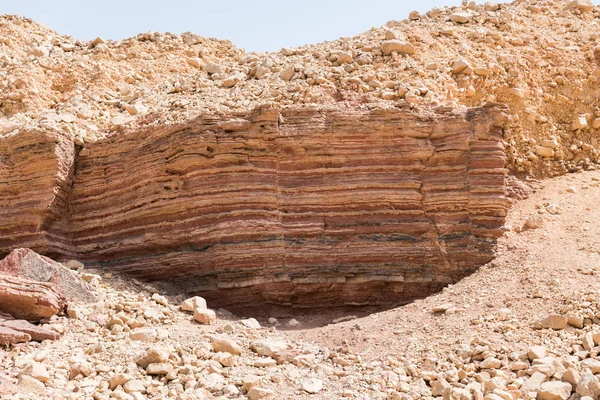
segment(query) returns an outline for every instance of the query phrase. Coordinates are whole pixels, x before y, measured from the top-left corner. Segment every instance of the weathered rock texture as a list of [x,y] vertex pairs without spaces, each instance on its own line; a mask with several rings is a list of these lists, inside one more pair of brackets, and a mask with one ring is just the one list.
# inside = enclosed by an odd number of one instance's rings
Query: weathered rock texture
[[0,308],[16,318],[21,318],[30,321],[38,321],[44,318],[50,317],[55,315],[64,308],[65,304],[64,298],[55,292],[51,284],[31,280],[20,277],[2,274],[0,272]]
[[60,296],[69,300],[77,300],[89,302],[95,301],[96,299],[90,286],[85,282],[74,272],[70,270],[61,264],[46,257],[41,256],[30,249],[19,248],[14,250],[0,262],[0,273],[7,274],[39,282],[49,283],[54,291]]
[[189,293],[199,293],[225,307],[264,303],[302,307],[349,305],[387,305],[421,297],[468,274],[492,258],[495,239],[500,235],[506,210],[502,137],[503,107],[493,106],[464,112],[449,109],[418,113],[399,109],[351,112],[312,108],[258,108],[251,113],[231,116],[205,115],[186,124],[145,130],[96,142],[81,149],[50,133],[31,133],[0,139],[4,167],[0,176],[0,246],[4,252],[23,244],[43,253],[82,261],[149,280],[170,282]]

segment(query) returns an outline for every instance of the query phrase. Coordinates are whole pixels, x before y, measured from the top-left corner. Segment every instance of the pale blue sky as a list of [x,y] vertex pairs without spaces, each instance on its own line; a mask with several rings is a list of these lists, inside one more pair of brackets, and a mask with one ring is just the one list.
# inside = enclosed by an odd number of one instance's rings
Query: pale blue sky
[[63,34],[70,35],[78,39],[92,39],[98,36],[108,39],[122,39],[142,32],[155,31],[179,33],[189,31],[208,37],[231,40],[234,44],[249,51],[267,51],[336,39],[343,36],[352,36],[367,30],[374,26],[380,26],[389,20],[402,20],[413,10],[424,12],[434,7],[460,4],[461,0],[423,0],[417,1],[395,0],[214,0],[106,0],[98,1],[76,0],[0,0],[0,14],[16,14],[29,17]]

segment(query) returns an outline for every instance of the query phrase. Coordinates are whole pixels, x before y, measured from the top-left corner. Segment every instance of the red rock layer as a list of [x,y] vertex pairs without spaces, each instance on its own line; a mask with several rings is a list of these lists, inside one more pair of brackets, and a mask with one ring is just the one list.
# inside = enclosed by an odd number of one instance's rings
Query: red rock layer
[[45,132],[28,132],[6,138],[0,138],[0,256],[4,257],[14,248],[24,247],[33,248],[39,252],[51,256],[65,256],[72,251],[67,224],[67,204],[71,186],[76,155],[75,144],[65,136],[55,132]]
[[[396,304],[424,296],[468,274],[492,258],[495,239],[500,235],[506,211],[502,138],[503,107],[493,106],[462,113],[451,110],[421,113],[404,110],[348,111],[296,108],[284,109],[260,108],[249,114],[229,116],[205,115],[184,125],[157,128],[115,137],[86,146],[80,151],[68,209],[68,235],[63,235],[51,251],[77,255],[83,262],[99,265],[140,278],[171,283],[189,294],[199,293],[225,307],[271,304],[298,307]],[[45,228],[63,232],[61,217]],[[10,206],[6,212],[14,213],[20,209]],[[69,236],[69,246],[63,244],[63,237]]]

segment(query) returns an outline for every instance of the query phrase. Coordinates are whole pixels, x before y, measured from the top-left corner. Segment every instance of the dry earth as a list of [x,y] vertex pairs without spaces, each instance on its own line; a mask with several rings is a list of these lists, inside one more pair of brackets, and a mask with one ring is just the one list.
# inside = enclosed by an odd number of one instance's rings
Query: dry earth
[[598,84],[600,77],[600,36],[597,31],[600,9],[587,0],[525,0],[507,4],[464,2],[463,6],[436,8],[422,15],[413,12],[407,20],[392,21],[357,36],[270,53],[247,53],[225,40],[207,39],[192,33],[177,34],[150,32],[119,41],[102,40],[84,41],[59,34],[28,19],[16,16],[0,16],[0,136],[41,127],[68,132],[81,142],[89,142],[117,133],[142,127],[187,121],[203,112],[227,113],[251,109],[258,105],[325,104],[342,108],[377,108],[404,105],[471,107],[497,101],[510,106],[511,118],[505,137],[508,165],[514,173],[552,175],[572,170],[592,168],[598,160],[598,137],[600,133],[600,112]]
[[[48,326],[65,334],[58,340],[24,344],[0,352],[0,391],[6,399],[63,398],[125,399],[282,398],[313,398],[408,399],[442,397],[452,399],[568,398],[574,391],[600,396],[600,381],[588,372],[600,373],[599,283],[598,221],[599,172],[587,172],[568,175],[536,185],[541,188],[527,200],[518,200],[511,210],[498,258],[475,274],[433,296],[399,308],[328,326],[305,328],[314,322],[309,315],[296,321],[259,321],[262,326],[218,309],[216,321],[207,325],[194,322],[191,314],[179,310],[180,298],[165,298],[146,285],[105,273],[97,276],[81,271],[94,285],[101,300],[91,305],[80,304],[70,308],[70,318],[55,316]],[[542,323],[559,329],[535,329],[540,320],[555,315]],[[217,343],[212,335],[227,339],[225,343]],[[150,360],[138,361],[150,349]],[[523,224],[540,228],[521,230]],[[32,393],[8,395],[13,390]]]
[[[14,16],[0,17],[0,133],[6,137],[42,127],[66,131],[82,143],[144,127],[186,121],[204,110],[226,114],[264,104],[325,104],[342,108],[449,105],[462,108],[500,100],[511,108],[504,144],[512,173],[548,176],[573,171],[580,172],[537,183],[538,192],[512,206],[496,260],[438,294],[402,307],[357,318],[345,315],[311,315],[293,320],[254,320],[219,310],[214,314],[199,301],[195,315],[179,309],[184,299],[164,296],[145,284],[104,272],[84,270],[78,274],[94,286],[99,300],[91,304],[71,304],[67,316],[52,317],[44,326],[63,335],[57,341],[31,342],[0,350],[0,398],[5,399],[193,399],[216,398],[413,399],[424,398],[506,400],[523,398],[588,400],[600,398],[600,322],[598,233],[600,172],[592,171],[598,161],[600,52],[599,9],[586,1],[549,1],[527,0],[504,5],[466,3],[460,7],[447,7],[388,24],[355,37],[271,53],[247,53],[228,42],[190,34],[148,33],[121,41],[81,41],[58,34],[27,19]],[[341,317],[346,322],[326,324]]]

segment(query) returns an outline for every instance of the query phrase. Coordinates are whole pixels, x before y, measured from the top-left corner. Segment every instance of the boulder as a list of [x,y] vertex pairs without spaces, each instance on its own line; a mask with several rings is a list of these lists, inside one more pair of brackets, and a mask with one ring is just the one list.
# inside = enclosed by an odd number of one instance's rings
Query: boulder
[[64,297],[55,291],[52,284],[40,282],[16,276],[8,275],[0,273],[0,311],[7,313],[16,318],[23,319],[30,321],[38,321],[55,315],[64,309],[66,303]]
[[40,255],[30,249],[20,248],[14,250],[2,260],[0,262],[0,273],[3,273],[26,278],[39,282],[44,282],[52,284],[53,290],[60,294],[68,300],[73,300],[89,302],[94,302],[96,298],[91,287],[85,282],[73,271],[61,264],[47,257]]

